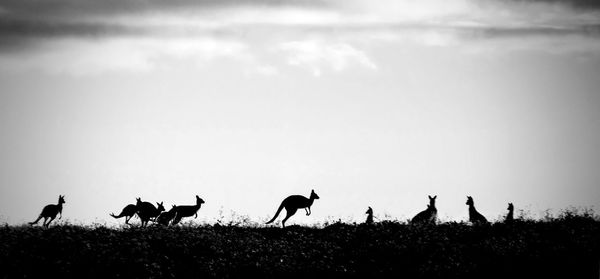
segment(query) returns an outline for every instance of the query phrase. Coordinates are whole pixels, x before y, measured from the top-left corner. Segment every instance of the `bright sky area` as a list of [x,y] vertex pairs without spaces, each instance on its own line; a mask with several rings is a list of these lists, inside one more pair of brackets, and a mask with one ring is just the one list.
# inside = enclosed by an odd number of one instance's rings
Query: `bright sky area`
[[139,197],[150,202],[164,201],[165,207],[195,203],[195,194],[206,200],[195,222],[215,222],[221,213],[230,219],[231,211],[261,223],[272,216],[283,198],[295,194],[308,196],[312,188],[322,198],[314,203],[309,217],[299,211],[287,224],[313,224],[331,220],[363,221],[369,205],[379,220],[406,220],[427,207],[427,195],[437,195],[438,216],[445,221],[467,220],[466,195],[473,196],[477,209],[493,221],[505,214],[508,202],[538,218],[547,208],[556,212],[571,206],[599,209],[600,193],[600,6],[589,1],[434,0],[194,1],[0,0],[0,222],[19,225],[36,218],[45,204],[56,203],[59,195],[65,195],[64,219],[77,223],[122,223],[109,217]]

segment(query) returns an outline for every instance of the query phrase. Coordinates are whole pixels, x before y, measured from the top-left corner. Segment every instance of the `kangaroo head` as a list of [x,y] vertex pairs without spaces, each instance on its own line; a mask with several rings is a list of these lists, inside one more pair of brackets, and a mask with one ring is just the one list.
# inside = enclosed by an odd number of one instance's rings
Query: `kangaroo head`
[[157,206],[158,211],[163,212],[161,211],[165,211],[165,209],[163,205],[163,202],[158,203],[158,202],[156,203],[158,207]]
[[203,199],[201,199],[197,194],[196,197],[196,203],[197,205],[205,203]]
[[141,198],[137,197],[139,198],[136,198],[136,204],[139,205],[143,202],[142,201]]
[[310,198],[313,199],[319,199],[319,196],[313,191],[315,190],[311,190],[311,193]]
[[514,207],[512,203],[509,203],[508,206],[507,210],[511,211],[514,210]]
[[435,207],[435,200],[437,197],[437,195],[436,195],[433,197],[432,197],[428,195],[429,201],[430,201],[430,205],[433,207]]
[[369,206],[367,212],[366,210],[365,214],[373,214],[372,208]]
[[63,204],[66,203],[64,199],[64,196],[60,195],[59,194],[59,198],[58,202],[59,204]]
[[466,204],[469,205],[474,205],[474,204],[473,200],[471,196],[467,196],[467,200]]

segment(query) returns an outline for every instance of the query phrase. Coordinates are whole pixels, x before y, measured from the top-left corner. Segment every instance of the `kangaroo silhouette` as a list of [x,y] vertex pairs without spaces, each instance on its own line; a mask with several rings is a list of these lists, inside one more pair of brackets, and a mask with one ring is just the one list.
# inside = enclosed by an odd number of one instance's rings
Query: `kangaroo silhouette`
[[415,215],[411,221],[411,223],[418,223],[435,224],[437,217],[437,210],[435,206],[435,201],[437,197],[437,195],[433,196],[432,198],[429,194],[428,196],[429,200],[429,204],[427,205],[427,209],[418,213],[419,214]]
[[507,223],[513,222],[514,220],[514,207],[512,203],[508,203],[508,209],[507,207],[508,213],[506,216],[505,221]]
[[155,207],[152,203],[143,201],[141,201],[141,198],[137,198],[137,213],[141,220],[141,227],[145,227],[150,220],[154,221],[155,218],[160,215],[160,213],[164,211],[163,203],[162,202],[158,203],[159,202],[156,203],[158,207]]
[[[64,196],[59,195],[58,204],[54,204],[46,205],[43,209],[38,218],[34,221],[29,223],[31,225],[37,224],[40,219],[44,217],[43,225],[44,227],[48,227],[51,222],[55,219],[57,214],[60,214],[59,220],[60,219],[62,218],[62,214],[63,204],[65,203]],[[46,224],[46,219],[50,218],[50,219]]]
[[200,208],[203,203],[205,203],[197,194],[196,196],[196,205],[191,205],[177,206],[176,209],[176,216],[172,223],[172,225],[176,225],[180,222],[182,218],[187,217],[195,216],[196,219],[197,217],[197,212]]
[[486,218],[476,210],[474,206],[474,202],[471,196],[467,196],[467,201],[466,203],[469,207],[469,221],[474,224],[487,224],[488,222]]
[[128,223],[131,218],[137,213],[137,205],[133,204],[127,204],[129,205],[125,206],[119,215],[114,215],[114,213],[110,213],[109,215],[116,219],[118,219],[124,217],[125,217],[125,224],[130,225],[132,225]]
[[374,222],[373,217],[373,211],[371,207],[369,206],[367,211],[364,213],[368,215],[367,216],[365,223],[368,224],[372,224]]
[[163,212],[157,217],[156,222],[160,225],[168,226],[171,221],[175,218],[177,214],[176,211],[176,205],[172,205],[172,207],[169,211]]
[[292,216],[296,213],[298,209],[304,208],[306,210],[306,214],[308,217],[311,213],[310,208],[313,203],[315,199],[319,199],[319,196],[312,189],[309,199],[301,195],[291,195],[284,199],[276,212],[274,217],[269,221],[265,224],[271,224],[278,216],[283,208],[287,209],[286,210],[286,217],[282,220],[282,225],[285,229],[285,222]]

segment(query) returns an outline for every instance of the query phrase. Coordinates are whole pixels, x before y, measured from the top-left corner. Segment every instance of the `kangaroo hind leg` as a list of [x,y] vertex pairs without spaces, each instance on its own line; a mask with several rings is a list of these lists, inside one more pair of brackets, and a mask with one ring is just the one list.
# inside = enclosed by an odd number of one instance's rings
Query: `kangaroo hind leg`
[[298,208],[293,208],[287,209],[286,207],[286,217],[283,219],[282,224],[284,228],[285,226],[285,222],[292,216],[296,213],[297,209]]

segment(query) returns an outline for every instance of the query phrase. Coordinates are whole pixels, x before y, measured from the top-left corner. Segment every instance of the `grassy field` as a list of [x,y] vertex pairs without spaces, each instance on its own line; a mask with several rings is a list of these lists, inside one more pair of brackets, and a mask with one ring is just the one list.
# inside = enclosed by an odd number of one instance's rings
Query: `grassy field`
[[89,227],[65,225],[46,228],[23,226],[5,226],[0,228],[0,273],[2,278],[15,278],[48,276],[90,278],[212,278],[293,277],[297,278],[342,276],[346,277],[447,278],[599,278],[600,244],[600,222],[596,216],[567,214],[558,218],[546,219],[542,221],[522,221],[511,224],[496,223],[488,226],[473,226],[463,223],[445,223],[434,226],[414,226],[397,222],[383,222],[372,225],[335,223],[321,228],[291,226],[285,229],[272,227],[232,226],[209,225],[176,227],[124,228]]

